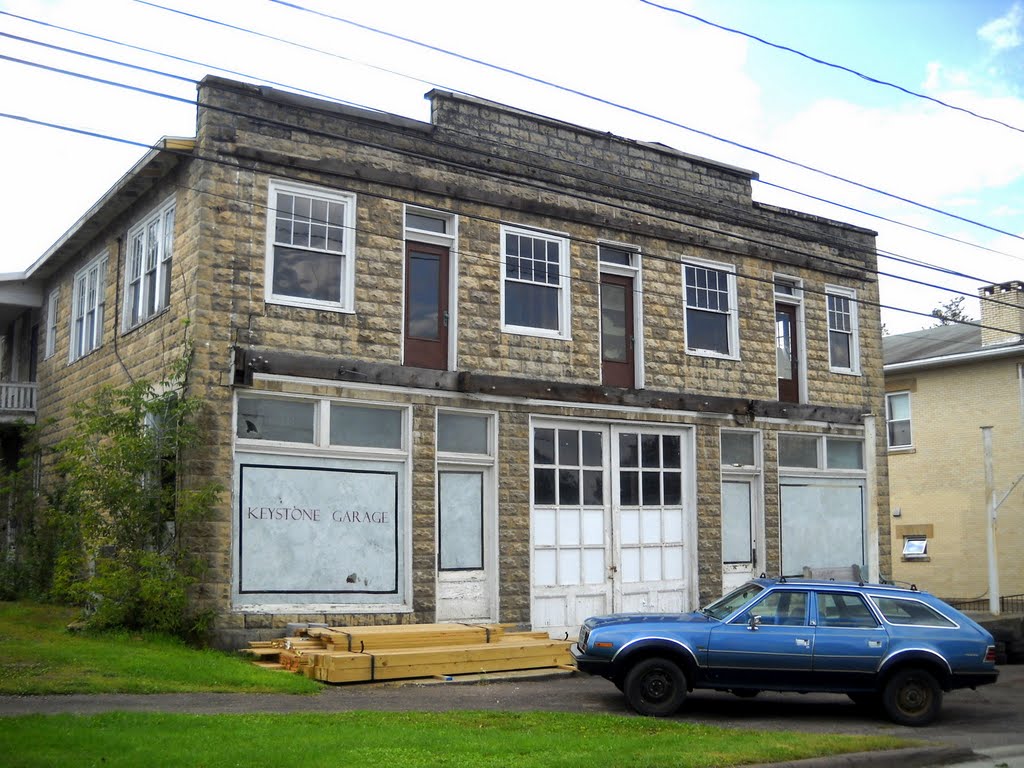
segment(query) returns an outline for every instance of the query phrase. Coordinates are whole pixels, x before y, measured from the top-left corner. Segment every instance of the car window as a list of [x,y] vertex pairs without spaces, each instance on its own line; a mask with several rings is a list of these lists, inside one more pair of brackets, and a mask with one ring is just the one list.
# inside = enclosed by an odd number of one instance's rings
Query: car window
[[[806,624],[807,593],[798,591],[778,590],[766,596],[751,607],[749,611],[744,613],[759,616],[761,625],[768,626],[775,625],[798,626]],[[742,623],[748,620],[746,615],[736,619],[734,623]]]
[[817,598],[818,620],[816,624],[820,627],[838,627],[871,628],[879,625],[877,620],[871,612],[862,596],[857,594],[843,593],[818,593]]
[[748,583],[707,606],[702,611],[706,614],[718,619],[722,619],[749,601],[764,589],[761,585],[754,583]]
[[873,597],[874,601],[887,621],[893,624],[928,626],[955,627],[955,623],[920,601],[894,598]]

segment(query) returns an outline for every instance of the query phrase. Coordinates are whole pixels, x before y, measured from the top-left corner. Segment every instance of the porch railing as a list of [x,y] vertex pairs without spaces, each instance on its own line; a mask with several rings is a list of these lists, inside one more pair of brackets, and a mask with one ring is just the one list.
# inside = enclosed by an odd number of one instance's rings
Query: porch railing
[[36,409],[36,400],[37,384],[33,382],[5,382],[0,384],[0,412],[11,412],[34,413]]

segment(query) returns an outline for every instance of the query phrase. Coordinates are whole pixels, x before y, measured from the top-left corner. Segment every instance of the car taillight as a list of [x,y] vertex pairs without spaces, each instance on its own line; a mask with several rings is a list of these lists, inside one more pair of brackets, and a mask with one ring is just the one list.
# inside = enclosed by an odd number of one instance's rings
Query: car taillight
[[996,659],[996,650],[994,645],[987,646],[985,657],[985,662],[995,663]]

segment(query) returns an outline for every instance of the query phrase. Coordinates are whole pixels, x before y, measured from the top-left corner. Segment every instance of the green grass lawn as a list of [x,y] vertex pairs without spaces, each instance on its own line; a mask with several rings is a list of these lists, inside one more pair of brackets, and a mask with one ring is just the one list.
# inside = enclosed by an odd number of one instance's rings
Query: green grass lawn
[[[314,764],[446,768],[522,767],[551,768],[590,765],[611,768],[734,766],[905,746],[911,743],[887,736],[853,736],[736,730],[698,725],[675,719],[655,719],[594,714],[448,711],[443,713],[387,712],[221,715],[113,713],[90,716],[37,715],[0,718],[0,764],[7,768],[30,766],[229,766]],[[169,638],[128,634],[76,635],[63,629],[76,613],[70,609],[24,603],[0,603],[0,694],[223,692],[316,692],[322,686],[302,676],[259,669],[240,657],[212,651],[197,651]]]
[[0,753],[7,768],[62,765],[115,767],[120,766],[208,766],[219,768],[260,765],[400,766],[404,768],[578,768],[587,764],[604,768],[650,768],[728,766],[779,761],[906,745],[893,737],[869,737],[738,730],[690,724],[674,720],[588,714],[484,712],[395,713],[352,712],[335,714],[202,716],[174,714],[116,713],[93,716],[35,716],[0,719]]
[[137,693],[205,692],[314,693],[322,689],[320,684],[299,675],[259,669],[241,656],[209,650],[195,650],[172,638],[124,633],[112,634],[88,634],[70,633],[64,628],[76,615],[76,610],[57,606],[22,603],[0,602],[0,694]]

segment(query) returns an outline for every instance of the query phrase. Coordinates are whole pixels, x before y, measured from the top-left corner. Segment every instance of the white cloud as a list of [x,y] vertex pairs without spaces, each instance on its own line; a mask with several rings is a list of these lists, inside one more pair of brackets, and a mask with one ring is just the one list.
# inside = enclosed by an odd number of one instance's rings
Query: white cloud
[[989,44],[994,52],[998,52],[1018,47],[1024,42],[1024,35],[1022,35],[1022,26],[1024,26],[1024,6],[1019,2],[1015,2],[1005,15],[988,22],[977,31],[978,37]]

